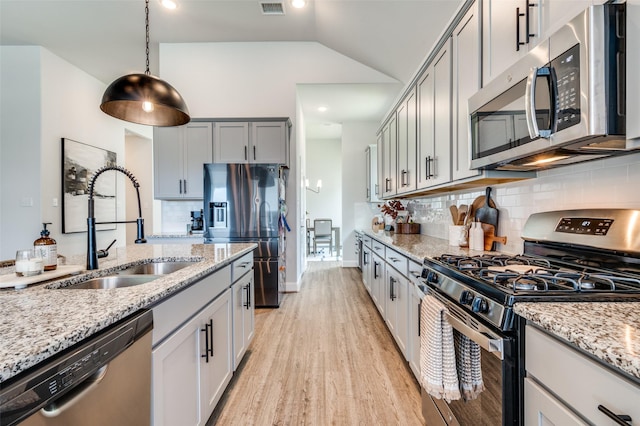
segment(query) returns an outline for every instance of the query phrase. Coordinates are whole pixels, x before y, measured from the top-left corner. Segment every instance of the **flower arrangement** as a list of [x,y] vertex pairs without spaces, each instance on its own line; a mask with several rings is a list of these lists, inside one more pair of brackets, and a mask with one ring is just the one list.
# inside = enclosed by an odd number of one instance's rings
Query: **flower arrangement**
[[398,217],[400,211],[405,211],[405,208],[400,201],[394,200],[390,200],[384,204],[379,206],[380,210],[383,215],[388,215],[395,221]]

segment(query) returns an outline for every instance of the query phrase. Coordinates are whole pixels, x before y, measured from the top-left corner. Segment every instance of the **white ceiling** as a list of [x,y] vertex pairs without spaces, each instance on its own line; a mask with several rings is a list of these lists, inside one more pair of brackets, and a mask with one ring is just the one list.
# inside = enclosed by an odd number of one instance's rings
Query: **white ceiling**
[[[180,0],[178,9],[171,11],[163,8],[157,0],[150,0],[151,74],[158,73],[158,43],[267,41],[316,41],[367,66],[396,79],[402,87],[409,81],[463,0],[309,0],[305,9],[295,9],[285,0],[285,16],[263,16],[259,0]],[[123,74],[145,71],[144,0],[0,0],[0,45],[40,45],[107,84]],[[380,120],[398,94],[398,85],[332,85],[299,86],[299,99],[303,106],[308,137],[321,138],[332,137],[328,130],[346,120]],[[319,103],[330,107],[326,114],[316,111]]]

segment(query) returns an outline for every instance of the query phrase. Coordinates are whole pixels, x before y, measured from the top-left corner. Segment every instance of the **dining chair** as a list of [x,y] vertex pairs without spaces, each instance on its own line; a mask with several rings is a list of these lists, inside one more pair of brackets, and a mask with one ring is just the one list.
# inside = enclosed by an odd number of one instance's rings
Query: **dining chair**
[[332,219],[315,219],[314,222],[313,250],[314,254],[317,254],[317,243],[328,243],[329,247],[329,254],[331,255],[333,251],[333,242],[332,223]]

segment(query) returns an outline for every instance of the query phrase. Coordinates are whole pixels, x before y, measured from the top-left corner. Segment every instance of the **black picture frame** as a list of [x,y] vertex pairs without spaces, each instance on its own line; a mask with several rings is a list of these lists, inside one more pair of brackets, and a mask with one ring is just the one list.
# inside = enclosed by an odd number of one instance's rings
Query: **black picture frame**
[[[61,176],[62,180],[62,234],[87,232],[88,200],[88,185],[91,177],[98,168],[109,165],[117,165],[117,157],[116,153],[67,138],[61,138],[62,154]],[[96,222],[115,222],[117,218],[117,193],[116,174],[107,172],[94,182],[94,197]],[[111,230],[116,229],[116,224],[107,224],[97,225],[96,230]]]

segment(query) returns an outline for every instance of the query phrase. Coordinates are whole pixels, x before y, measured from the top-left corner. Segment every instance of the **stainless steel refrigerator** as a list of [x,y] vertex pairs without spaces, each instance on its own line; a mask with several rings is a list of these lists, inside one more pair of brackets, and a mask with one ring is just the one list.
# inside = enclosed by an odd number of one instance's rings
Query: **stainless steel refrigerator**
[[205,230],[204,235],[205,243],[254,242],[258,244],[258,248],[254,251],[255,307],[279,307],[284,286],[285,246],[285,237],[280,220],[280,203],[284,201],[285,178],[279,165],[269,164],[204,164],[204,202]]

